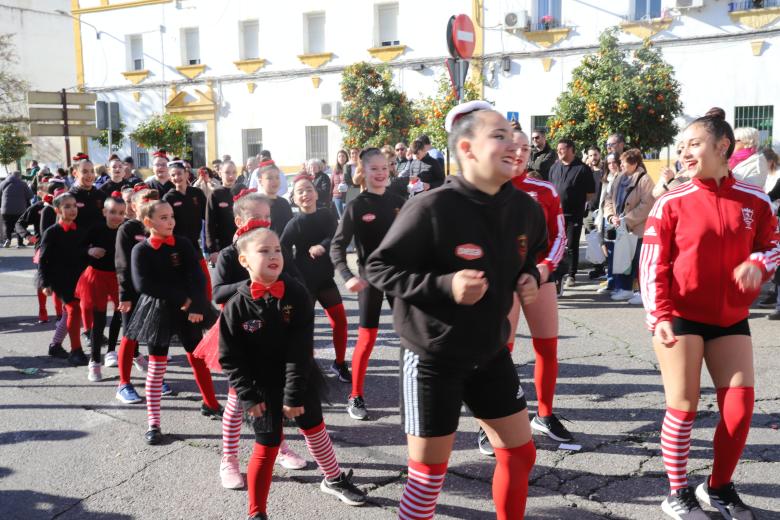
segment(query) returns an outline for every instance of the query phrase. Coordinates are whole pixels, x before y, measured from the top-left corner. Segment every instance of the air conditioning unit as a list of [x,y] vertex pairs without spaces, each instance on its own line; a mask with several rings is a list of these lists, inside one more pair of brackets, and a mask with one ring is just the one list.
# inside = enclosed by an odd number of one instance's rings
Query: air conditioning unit
[[504,20],[504,29],[525,29],[528,23],[528,14],[526,10],[520,10],[505,13]]
[[675,7],[678,9],[682,9],[699,8],[704,6],[704,0],[675,0]]
[[340,114],[341,110],[341,101],[334,101],[330,102],[321,103],[321,117],[325,119],[333,119],[337,118]]

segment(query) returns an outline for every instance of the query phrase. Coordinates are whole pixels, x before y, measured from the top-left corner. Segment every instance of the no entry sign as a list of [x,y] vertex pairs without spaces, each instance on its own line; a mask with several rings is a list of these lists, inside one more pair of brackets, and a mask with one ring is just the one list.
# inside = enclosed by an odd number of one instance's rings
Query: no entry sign
[[475,46],[475,31],[473,23],[469,16],[461,14],[450,18],[447,29],[447,41],[450,54],[453,58],[468,60],[472,58]]

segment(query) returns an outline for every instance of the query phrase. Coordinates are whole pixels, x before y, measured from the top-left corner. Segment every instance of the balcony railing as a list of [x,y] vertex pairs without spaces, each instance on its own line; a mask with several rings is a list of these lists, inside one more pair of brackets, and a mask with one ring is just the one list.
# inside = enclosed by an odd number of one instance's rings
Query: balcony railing
[[728,12],[741,11],[774,7],[780,7],[780,0],[747,0],[749,1],[728,2]]
[[542,31],[550,29],[563,28],[564,26],[559,20],[554,20],[550,22],[545,22],[539,21],[535,23],[533,22],[529,23],[527,27],[527,31],[531,32],[538,31]]

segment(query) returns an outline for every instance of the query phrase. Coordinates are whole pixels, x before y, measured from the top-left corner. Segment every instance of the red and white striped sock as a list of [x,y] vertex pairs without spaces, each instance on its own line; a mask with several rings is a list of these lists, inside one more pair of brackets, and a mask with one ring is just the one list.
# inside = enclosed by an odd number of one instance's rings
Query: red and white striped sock
[[695,411],[688,412],[667,408],[661,431],[661,447],[664,464],[672,491],[688,487],[687,472],[687,465],[689,453],[691,433],[696,415]]
[[167,365],[167,356],[149,355],[148,366],[145,388],[148,423],[149,427],[154,427],[159,428],[160,424],[160,403],[162,391],[162,384]]
[[307,430],[300,430],[304,437],[308,449],[324,476],[329,480],[337,479],[342,474],[328,433],[323,421],[319,425]]
[[227,400],[222,419],[222,442],[223,456],[237,456],[242,424],[242,412],[237,395],[234,389],[230,386]]
[[400,502],[398,518],[402,520],[424,520],[433,518],[437,500],[443,486],[447,469],[447,463],[433,464],[426,464],[408,459],[408,479]]

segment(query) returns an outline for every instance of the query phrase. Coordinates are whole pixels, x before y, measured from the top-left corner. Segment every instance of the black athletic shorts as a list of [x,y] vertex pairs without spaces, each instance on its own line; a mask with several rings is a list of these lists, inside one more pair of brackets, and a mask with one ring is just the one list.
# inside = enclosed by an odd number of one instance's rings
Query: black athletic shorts
[[743,335],[750,336],[751,334],[748,319],[745,319],[727,327],[722,327],[693,321],[678,317],[673,317],[672,322],[672,327],[673,331],[676,336],[687,335],[694,335],[702,337],[705,342],[725,336],[738,335]]
[[401,347],[400,386],[401,417],[406,434],[422,437],[433,437],[449,435],[457,430],[462,404],[465,403],[477,419],[493,419],[502,418],[526,409],[527,405],[517,372],[508,350],[504,349],[492,360],[481,367],[454,368],[450,365],[445,367],[435,362],[421,360],[416,353]]

